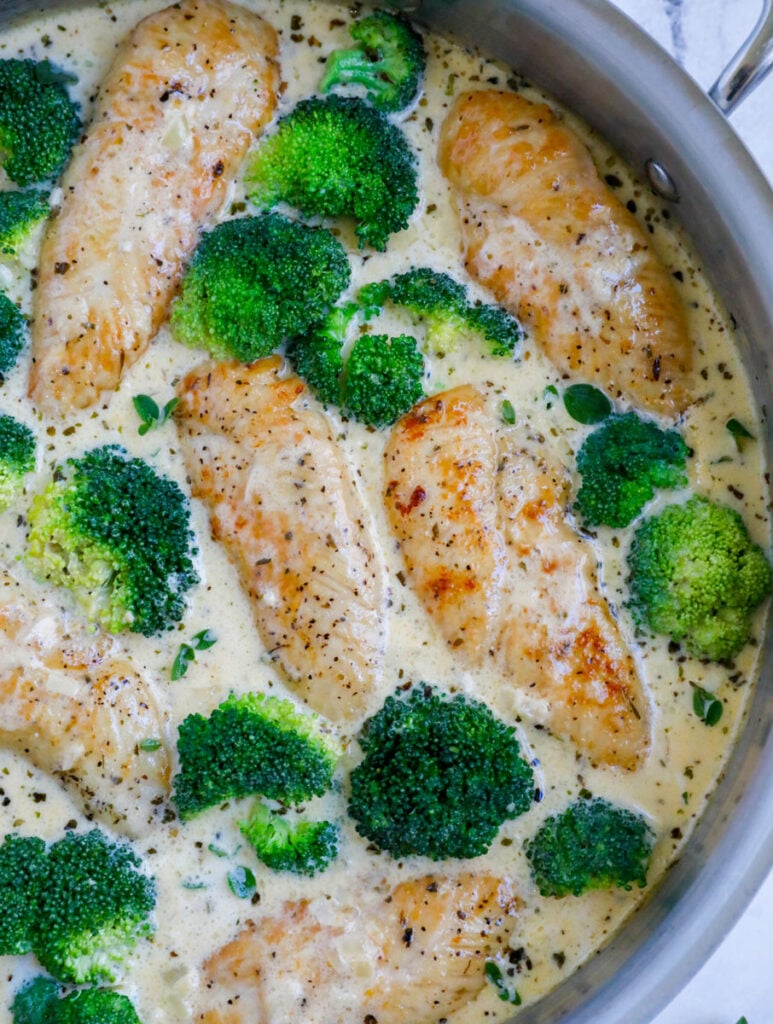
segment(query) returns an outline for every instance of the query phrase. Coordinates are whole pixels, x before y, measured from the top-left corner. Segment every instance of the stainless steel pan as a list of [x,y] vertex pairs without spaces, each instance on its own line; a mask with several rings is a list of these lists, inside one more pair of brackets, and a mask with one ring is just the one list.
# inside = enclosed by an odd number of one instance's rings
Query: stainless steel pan
[[[756,33],[712,91],[713,104],[659,47],[605,0],[418,0],[409,6],[417,18],[499,57],[583,115],[674,203],[674,211],[688,230],[717,289],[739,325],[744,356],[760,406],[766,406],[773,390],[773,192],[717,108],[728,110],[751,88],[773,59],[771,0],[767,0]],[[773,638],[768,634],[762,674],[743,733],[724,778],[693,838],[652,898],[601,953],[536,1006],[519,1015],[518,1024],[645,1024],[662,1008],[711,953],[746,905],[773,864]],[[59,6],[74,7],[72,0],[1,0],[0,30],[18,17]],[[768,422],[765,441],[770,465],[773,430]]]

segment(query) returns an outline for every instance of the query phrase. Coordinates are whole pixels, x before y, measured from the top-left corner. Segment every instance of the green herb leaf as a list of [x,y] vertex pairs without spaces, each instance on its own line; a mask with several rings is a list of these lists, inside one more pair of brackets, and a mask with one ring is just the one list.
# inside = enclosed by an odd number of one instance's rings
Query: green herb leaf
[[196,634],[192,639],[192,644],[196,651],[203,651],[209,649],[216,643],[218,638],[214,632],[209,629],[205,629]]
[[175,681],[183,677],[186,673],[190,664],[195,660],[195,652],[193,647],[186,643],[182,643],[180,647],[173,664],[171,672],[171,680]]
[[720,721],[723,711],[723,706],[721,701],[716,698],[713,694],[695,685],[693,692],[693,709],[698,718],[708,726],[713,727]]
[[169,419],[179,402],[177,397],[170,399],[161,410],[157,403],[149,395],[141,394],[133,397],[133,405],[142,423],[138,431],[141,436],[152,430],[164,425]]
[[241,866],[237,866],[230,871],[227,877],[228,885],[233,894],[241,899],[245,899],[249,898],[256,892],[257,886],[256,880],[252,871],[247,867]]
[[515,410],[510,400],[504,399],[501,405],[501,413],[502,419],[506,424],[511,425],[515,424],[516,420],[516,415]]
[[509,986],[500,968],[496,962],[489,960],[485,964],[484,971],[487,979],[497,990],[500,1000],[510,1003],[517,1006],[521,1004],[521,999],[517,991]]
[[162,744],[161,739],[151,738],[142,740],[139,744],[139,749],[143,751],[153,752],[161,748]]
[[739,420],[732,418],[726,422],[726,428],[733,436],[738,450],[741,451],[744,441],[749,439],[753,440],[754,436]]
[[546,403],[546,409],[551,409],[559,393],[557,387],[553,384],[546,386],[543,392],[543,397]]
[[216,643],[218,638],[212,630],[206,629],[194,635],[189,643],[185,643],[181,645],[172,667],[171,678],[174,682],[185,675],[191,663],[195,661],[196,651],[208,650]]
[[570,416],[578,422],[585,425],[592,425],[601,422],[610,414],[612,407],[609,398],[600,390],[589,384],[575,384],[567,388],[564,392],[564,405]]
[[218,846],[214,843],[210,843],[208,846],[208,850],[216,856],[218,857],[225,858],[229,856],[228,852],[223,848]]

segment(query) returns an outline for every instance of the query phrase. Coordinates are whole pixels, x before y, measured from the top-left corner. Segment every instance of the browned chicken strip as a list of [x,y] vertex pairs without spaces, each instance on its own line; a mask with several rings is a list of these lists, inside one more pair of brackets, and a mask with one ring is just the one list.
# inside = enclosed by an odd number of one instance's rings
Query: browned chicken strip
[[199,231],[221,212],[233,174],[257,132],[273,115],[278,79],[276,32],[258,16],[223,0],[184,0],[141,21],[120,49],[101,88],[92,121],[64,173],[61,209],[49,226],[42,245],[32,327],[33,360],[29,391],[36,404],[50,414],[88,406],[119,383],[124,368],[140,357],[164,320],[184,264],[196,244]]
[[486,410],[483,396],[469,385],[424,400],[396,425],[386,448],[386,504],[390,524],[400,544],[412,584],[434,622],[462,662],[474,669],[494,659],[502,673],[502,687],[516,687],[521,707],[558,734],[569,738],[595,762],[635,769],[648,747],[647,703],[633,661],[597,585],[594,554],[566,521],[567,482],[563,473],[520,444],[514,431],[502,430]]
[[585,146],[546,105],[534,104],[520,95],[491,90],[465,94],[455,100],[442,129],[439,156],[440,168],[456,191],[466,269],[532,330],[534,337],[555,365],[655,413],[674,417],[689,405],[692,350],[684,309],[668,275],[639,224],[602,181]]
[[202,969],[202,1007],[196,1019],[208,1024],[277,1024],[301,1016],[309,1024],[356,1024],[373,1018],[381,1024],[427,1024],[441,1020],[476,997],[485,986],[484,961],[506,952],[519,904],[508,881],[485,875],[464,874],[456,877],[429,876],[400,883],[385,899],[372,896],[356,908],[344,907],[321,920],[307,901],[286,904],[279,915],[248,924],[235,939],[212,956]]
[[103,642],[66,632],[48,611],[23,595],[17,583],[0,573],[0,746],[19,751],[41,770],[54,775],[82,806],[85,814],[92,815],[129,836],[139,836],[159,822],[169,790],[170,758],[167,736],[168,715],[153,687]]
[[383,569],[372,538],[366,510],[341,451],[324,416],[308,405],[308,393],[300,378],[284,376],[283,361],[275,356],[247,367],[235,362],[204,365],[187,376],[180,386],[176,418],[194,496],[203,499],[210,509],[213,535],[225,544],[253,603],[258,628],[266,648],[280,664],[297,692],[316,710],[335,721],[354,719],[367,710],[376,688],[384,642],[385,583]]

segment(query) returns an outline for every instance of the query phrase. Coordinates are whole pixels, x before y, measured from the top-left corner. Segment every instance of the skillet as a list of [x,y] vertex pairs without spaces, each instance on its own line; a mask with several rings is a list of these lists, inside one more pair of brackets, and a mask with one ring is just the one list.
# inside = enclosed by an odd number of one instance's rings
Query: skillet
[[[659,47],[606,0],[421,0],[405,6],[413,17],[507,62],[586,118],[646,180],[648,173],[688,232],[717,291],[739,326],[739,343],[758,403],[764,407],[773,391],[773,334],[773,192],[717,107],[727,111],[740,100],[772,58],[773,14],[768,0],[755,37],[712,90],[713,104]],[[747,721],[722,781],[678,863],[672,866],[655,893],[602,952],[541,1001],[518,1016],[520,1024],[645,1024],[670,1000],[723,938],[773,865],[773,717],[773,635],[768,631],[760,682],[749,708]],[[0,11],[0,31],[18,17],[72,5],[72,0],[5,0]],[[767,420],[765,442],[770,464],[773,429]]]

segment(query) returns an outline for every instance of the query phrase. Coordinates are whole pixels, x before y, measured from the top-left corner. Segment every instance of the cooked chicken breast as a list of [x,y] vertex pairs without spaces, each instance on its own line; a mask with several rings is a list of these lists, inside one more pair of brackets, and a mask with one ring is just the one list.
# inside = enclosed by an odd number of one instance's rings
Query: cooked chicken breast
[[117,387],[124,368],[140,357],[164,320],[184,265],[195,246],[200,230],[222,212],[230,180],[258,130],[273,116],[278,85],[277,38],[273,29],[257,15],[222,0],[184,0],[141,21],[120,49],[101,88],[90,126],[76,149],[63,177],[61,209],[49,224],[42,246],[32,325],[33,360],[29,391],[38,407],[52,414],[93,405],[103,391]]
[[483,396],[470,385],[423,400],[396,425],[386,448],[386,505],[413,587],[445,640],[471,670],[493,660],[501,667],[503,689],[516,689],[519,706],[560,735],[570,739],[595,762],[635,769],[648,747],[647,705],[633,661],[595,579],[595,554],[566,521],[567,483],[566,476],[523,443],[517,430],[504,428],[487,413]]
[[194,496],[203,499],[210,509],[213,535],[225,543],[254,606],[257,625],[266,648],[279,663],[298,693],[316,710],[335,721],[355,719],[373,704],[384,645],[385,584],[383,567],[374,544],[365,507],[343,455],[324,416],[309,405],[305,385],[299,378],[285,376],[282,360],[275,356],[247,367],[235,362],[204,365],[187,376],[180,386],[176,418]]
[[169,791],[170,771],[167,712],[153,686],[117,655],[108,642],[72,634],[46,609],[25,596],[18,584],[5,574],[0,574],[0,638],[0,746],[20,752],[42,771],[53,774],[82,806],[85,814],[94,816],[119,831],[136,838],[158,823]]
[[458,876],[428,876],[400,883],[385,899],[370,894],[356,907],[325,908],[323,916],[307,901],[286,904],[279,915],[248,924],[233,941],[209,958],[202,971],[202,1005],[195,1019],[208,1024],[276,1024],[301,1016],[309,1024],[356,1024],[372,1018],[383,1024],[435,1024],[476,997],[485,986],[484,962],[506,950],[519,904],[508,881],[485,875],[462,874]]
[[692,348],[683,306],[647,235],[598,175],[589,151],[546,105],[533,103],[519,95],[490,90],[464,94],[453,103],[442,130],[439,152],[440,168],[456,192],[465,260],[469,272],[532,331],[535,339],[556,366],[656,414],[675,416],[689,405]]

